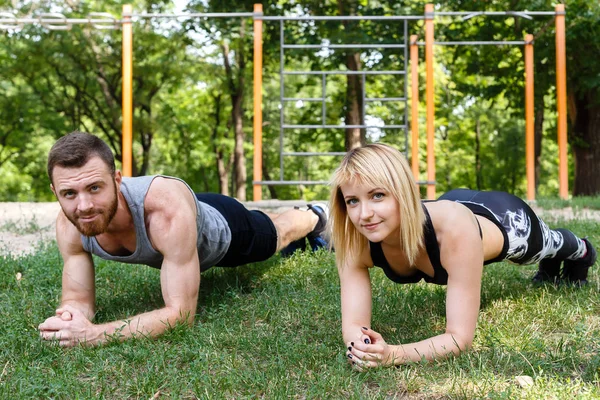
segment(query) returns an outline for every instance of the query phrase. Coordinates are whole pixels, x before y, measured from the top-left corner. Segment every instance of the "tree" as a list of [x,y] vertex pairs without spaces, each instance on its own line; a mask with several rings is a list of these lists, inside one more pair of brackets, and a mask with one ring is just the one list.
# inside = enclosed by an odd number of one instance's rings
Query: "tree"
[[[569,127],[569,141],[574,159],[575,170],[571,172],[574,176],[573,195],[591,195],[600,193],[600,178],[593,172],[600,162],[600,90],[600,81],[597,73],[598,67],[596,58],[580,56],[600,47],[600,40],[595,33],[600,17],[600,5],[596,2],[572,1],[566,3],[567,80]],[[542,138],[547,136],[556,138],[555,132],[546,134],[544,121],[553,116],[547,96],[555,98],[555,50],[554,19],[550,17],[539,17],[529,20],[517,17],[505,18],[476,17],[468,21],[436,26],[436,37],[440,40],[499,40],[522,40],[526,32],[535,36],[535,109],[536,176],[538,184],[543,180],[540,169]],[[522,56],[505,49],[496,48],[477,50],[462,47],[455,50],[453,60],[459,62],[468,73],[495,76],[495,84],[484,89],[480,95],[490,98],[503,91],[514,106],[515,116],[522,115],[523,78]],[[443,3],[444,9],[452,10],[479,11],[521,10],[540,11],[554,10],[554,3],[547,1],[508,1],[498,0],[485,3],[461,0]],[[474,90],[462,86],[459,90],[468,91]]]
[[[3,79],[17,78],[24,83],[23,90],[26,86],[47,109],[63,116],[70,130],[84,130],[102,135],[113,149],[117,160],[121,160],[122,139],[121,124],[121,31],[96,30],[86,25],[75,25],[68,31],[49,31],[43,27],[28,24],[21,30],[4,37],[4,43],[10,53],[12,62],[4,66]],[[134,134],[141,146],[141,153],[134,153],[133,175],[142,175],[148,172],[152,142],[156,129],[152,122],[154,109],[153,99],[158,92],[181,78],[187,64],[185,52],[185,36],[178,32],[156,32],[150,21],[144,21],[134,27],[135,53],[139,58],[134,67]],[[74,3],[72,8],[67,7],[57,10],[69,17],[86,16],[90,11],[90,4]],[[63,135],[66,131],[57,131],[56,136]],[[57,12],[55,3],[52,10]]]

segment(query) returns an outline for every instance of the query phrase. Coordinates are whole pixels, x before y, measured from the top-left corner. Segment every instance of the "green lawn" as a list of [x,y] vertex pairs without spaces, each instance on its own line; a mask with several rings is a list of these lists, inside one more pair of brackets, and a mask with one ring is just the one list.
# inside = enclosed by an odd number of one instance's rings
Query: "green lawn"
[[[581,289],[549,286],[537,287],[529,283],[536,266],[520,267],[505,263],[486,266],[482,294],[482,307],[473,350],[458,357],[441,361],[356,373],[347,366],[340,330],[339,287],[332,253],[303,254],[236,269],[213,269],[203,274],[197,319],[193,327],[177,327],[159,339],[142,338],[98,348],[63,349],[40,342],[36,326],[53,313],[60,296],[61,260],[54,244],[23,258],[0,257],[0,398],[142,398],[264,398],[419,399],[442,398],[541,399],[600,398],[600,282],[597,269],[593,269],[589,285]],[[398,286],[387,280],[379,269],[372,274],[374,302],[374,328],[382,333],[389,343],[416,341],[444,330],[444,287],[424,284]],[[157,269],[97,261],[97,321],[108,321],[162,306]],[[600,229],[596,221],[571,222],[559,224],[600,243]],[[523,389],[515,383],[515,376],[531,375],[534,386]]]
[[600,208],[600,196],[578,196],[565,200],[558,198],[538,198],[535,203],[540,207],[546,209],[558,209],[566,207],[571,207],[576,210],[586,209],[599,210]]

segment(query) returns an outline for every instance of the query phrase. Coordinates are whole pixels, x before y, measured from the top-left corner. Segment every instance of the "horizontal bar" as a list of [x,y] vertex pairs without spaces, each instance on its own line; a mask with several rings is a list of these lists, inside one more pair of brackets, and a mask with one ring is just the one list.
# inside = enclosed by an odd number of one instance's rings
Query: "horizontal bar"
[[539,11],[535,12],[527,11],[472,11],[461,11],[459,12],[434,12],[434,16],[467,16],[472,15],[497,16],[517,16],[521,15],[536,16],[553,16],[557,13],[553,11]]
[[323,101],[326,99],[324,98],[296,98],[292,97],[292,98],[287,97],[282,99],[284,100],[282,101]]
[[323,48],[334,49],[369,49],[392,48],[405,48],[406,46],[402,44],[343,44],[309,44],[305,45],[299,44],[282,45],[283,49],[319,49]]
[[346,152],[283,152],[282,155],[285,156],[342,156],[346,154]]
[[331,183],[328,181],[254,181],[251,183],[258,185],[328,185]]
[[406,101],[407,99],[408,98],[400,97],[392,97],[390,98],[365,98],[364,101],[366,102],[385,101]]
[[383,126],[371,125],[290,125],[284,124],[283,127],[285,129],[299,129],[303,128],[312,129],[318,129],[322,128],[329,129],[338,129],[359,128],[364,128],[393,129],[405,129],[407,125],[387,125]]
[[[331,183],[328,181],[285,181],[282,180],[278,181],[253,181],[252,184],[259,185],[328,185]],[[416,181],[415,183],[418,185],[429,185],[431,184],[434,185],[438,183],[435,181]]]
[[[365,102],[370,102],[383,101],[381,102],[390,101],[406,101],[407,99],[403,97],[392,97],[388,98],[364,98]],[[323,98],[303,98],[289,97],[285,97],[284,96],[283,101],[291,102],[296,101],[323,101],[327,99]]]
[[[447,46],[456,45],[524,45],[529,43],[522,41],[467,41],[445,42],[439,42],[435,41],[433,45],[449,45]],[[415,43],[420,46],[424,46],[426,42],[420,42]]]
[[295,20],[299,21],[316,20],[314,21],[333,20],[341,21],[350,20],[383,20],[381,21],[398,20],[402,21],[405,20],[423,20],[425,16],[421,15],[413,16],[411,14],[407,16],[294,16],[256,16],[255,19],[268,20],[279,21],[283,20],[286,21]]
[[200,18],[207,17],[205,18],[222,17],[253,17],[258,15],[251,12],[240,12],[236,13],[182,13],[178,14],[168,13],[136,13],[128,14],[124,13],[123,16],[137,17],[142,18],[184,18],[182,17],[191,18]]
[[283,75],[364,75],[404,75],[406,71],[283,71]]
[[54,25],[63,24],[93,24],[97,23],[108,24],[108,23],[115,24],[121,24],[122,20],[103,18],[64,18],[66,19],[58,18],[12,18],[0,17],[0,24],[10,23],[11,24],[25,24],[29,23],[50,24]]

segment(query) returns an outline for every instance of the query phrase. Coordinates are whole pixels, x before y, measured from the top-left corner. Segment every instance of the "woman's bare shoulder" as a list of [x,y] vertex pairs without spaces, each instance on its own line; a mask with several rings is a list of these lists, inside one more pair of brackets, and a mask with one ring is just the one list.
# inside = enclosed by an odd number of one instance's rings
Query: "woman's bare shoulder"
[[460,228],[473,223],[474,217],[468,208],[461,204],[460,203],[448,200],[440,200],[433,202],[426,202],[425,204],[435,230],[437,235],[451,233],[455,234],[460,233]]

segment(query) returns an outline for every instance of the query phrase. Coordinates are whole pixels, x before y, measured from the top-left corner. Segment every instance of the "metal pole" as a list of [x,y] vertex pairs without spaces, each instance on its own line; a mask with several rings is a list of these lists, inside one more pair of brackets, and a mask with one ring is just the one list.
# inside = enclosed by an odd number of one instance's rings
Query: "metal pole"
[[534,76],[533,53],[533,35],[527,34],[525,38],[526,45],[525,46],[525,101],[526,135],[526,164],[527,186],[527,200],[531,201],[535,199],[535,166],[534,159],[535,155],[534,124]]
[[404,135],[404,144],[405,146],[404,151],[405,157],[408,157],[409,146],[408,129],[408,108],[409,104],[408,99],[408,70],[409,66],[408,49],[409,44],[408,27],[407,20],[403,20],[403,50],[404,68],[405,72],[403,81],[404,113],[404,122],[405,128],[403,129]]
[[426,97],[427,119],[426,123],[427,133],[427,180],[430,182],[427,186],[427,198],[431,200],[435,199],[436,195],[435,182],[434,184],[436,174],[435,167],[434,130],[435,103],[434,90],[434,68],[433,61],[434,29],[434,5],[430,3],[425,5],[425,27],[426,41],[425,48],[426,70]]
[[559,4],[555,6],[556,15],[555,19],[556,31],[556,64],[557,110],[558,116],[557,120],[558,134],[559,160],[559,194],[562,199],[568,199],[568,169],[567,146],[567,118],[566,95],[566,55],[565,32],[565,17],[564,4]]
[[123,5],[123,12],[122,37],[122,174],[127,177],[132,177],[132,82],[132,24],[131,19],[132,5]]
[[[253,79],[254,101],[253,127],[254,131],[254,156],[253,173],[255,182],[262,181],[262,49],[262,25],[263,23],[261,19],[253,18],[254,30],[254,67],[253,71],[254,75]],[[258,201],[262,200],[262,188],[260,184],[253,184],[253,200]],[[262,4],[254,4],[254,14],[263,14]]]
[[418,144],[419,128],[418,124],[419,106],[419,90],[418,86],[419,82],[418,77],[418,54],[417,35],[411,35],[410,40],[411,79],[411,133],[412,137],[411,150],[411,160],[412,172],[415,180],[419,180],[419,151]]
[[284,179],[284,162],[283,157],[284,147],[283,143],[284,139],[284,119],[285,103],[283,100],[285,96],[284,87],[284,47],[285,42],[284,31],[284,22],[282,19],[280,22],[280,63],[279,67],[280,91],[280,133],[279,138],[280,172],[280,180],[283,181]]

